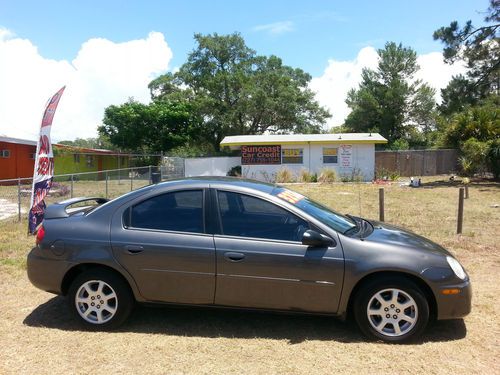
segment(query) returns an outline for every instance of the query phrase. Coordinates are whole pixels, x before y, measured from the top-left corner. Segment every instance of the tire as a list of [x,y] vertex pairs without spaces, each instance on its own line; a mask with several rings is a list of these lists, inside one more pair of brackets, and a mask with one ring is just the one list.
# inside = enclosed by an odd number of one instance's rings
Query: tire
[[355,319],[360,329],[364,335],[371,339],[380,340],[391,343],[405,343],[416,339],[421,336],[429,320],[429,304],[424,294],[416,284],[404,278],[384,278],[364,284],[356,294],[353,307]]
[[94,330],[111,330],[120,326],[129,316],[134,304],[134,298],[127,283],[119,276],[112,272],[100,269],[87,271],[77,276],[70,286],[68,293],[68,304],[72,314],[84,327]]

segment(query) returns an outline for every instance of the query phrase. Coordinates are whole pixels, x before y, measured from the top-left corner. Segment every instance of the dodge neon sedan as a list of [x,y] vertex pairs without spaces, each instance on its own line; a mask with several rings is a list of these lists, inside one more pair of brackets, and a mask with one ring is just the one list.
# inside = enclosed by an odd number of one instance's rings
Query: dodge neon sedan
[[391,342],[403,342],[420,336],[430,319],[454,319],[467,315],[471,308],[471,290],[469,278],[459,262],[444,248],[418,235],[392,225],[338,213],[304,196],[279,186],[243,179],[214,177],[174,180],[148,186],[109,201],[99,198],[76,198],[48,206],[42,228],[37,233],[37,243],[28,256],[28,277],[35,286],[46,291],[67,296],[70,310],[83,325],[96,329],[113,329],[125,321],[135,302],[146,302],[254,309],[329,315],[345,318],[351,312],[363,333],[370,338]]

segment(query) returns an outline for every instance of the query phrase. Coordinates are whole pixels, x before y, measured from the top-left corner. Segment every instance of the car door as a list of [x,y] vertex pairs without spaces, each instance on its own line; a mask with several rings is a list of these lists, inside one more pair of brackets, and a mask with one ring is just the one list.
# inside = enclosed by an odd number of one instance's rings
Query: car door
[[213,304],[215,285],[215,250],[213,236],[205,231],[205,211],[206,190],[202,189],[193,190],[179,190],[156,195],[135,203],[118,211],[115,215],[111,232],[111,240],[114,254],[119,263],[134,277],[141,295],[147,300],[178,303]]
[[214,192],[216,205],[218,205],[221,228],[220,233],[214,236],[217,258],[217,274],[215,303],[220,305],[332,313],[337,311],[342,286],[344,265],[343,254],[337,239],[332,247],[311,248],[301,244],[302,233],[311,226],[308,222],[289,211],[269,201],[253,196],[230,191],[219,190]]

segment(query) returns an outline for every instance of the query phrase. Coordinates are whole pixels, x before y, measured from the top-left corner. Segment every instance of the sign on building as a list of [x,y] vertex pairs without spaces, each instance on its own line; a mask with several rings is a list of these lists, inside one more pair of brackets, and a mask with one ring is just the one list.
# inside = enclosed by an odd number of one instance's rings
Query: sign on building
[[352,167],[352,145],[343,144],[339,146],[340,166],[341,169],[346,170],[346,171],[351,169]]
[[241,165],[264,165],[281,164],[281,145],[267,145],[265,146],[241,146]]

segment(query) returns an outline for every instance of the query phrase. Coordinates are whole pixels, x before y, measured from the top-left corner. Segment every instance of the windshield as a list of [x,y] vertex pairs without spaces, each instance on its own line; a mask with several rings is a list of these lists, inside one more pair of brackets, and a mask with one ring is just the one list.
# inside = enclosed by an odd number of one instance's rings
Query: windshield
[[356,227],[355,221],[344,215],[338,213],[298,193],[282,188],[276,188],[272,194],[296,206],[305,212],[327,225],[331,228],[339,232],[344,233]]

